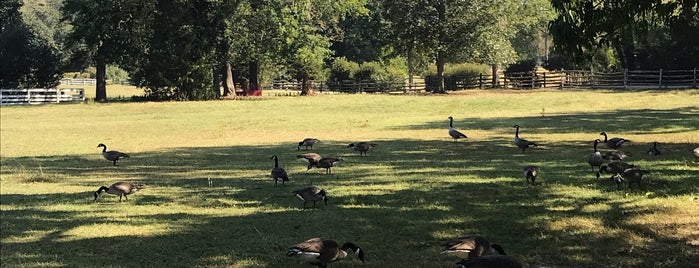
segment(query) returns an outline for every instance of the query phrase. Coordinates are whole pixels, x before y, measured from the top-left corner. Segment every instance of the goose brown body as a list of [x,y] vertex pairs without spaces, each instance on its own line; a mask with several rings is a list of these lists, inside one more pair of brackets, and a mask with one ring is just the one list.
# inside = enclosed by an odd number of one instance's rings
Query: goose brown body
[[528,183],[530,182],[533,184],[534,184],[539,172],[539,170],[537,166],[529,165],[530,166],[526,166],[523,168],[524,176]]
[[378,144],[369,142],[359,142],[355,143],[351,143],[347,146],[354,149],[353,150],[357,151],[360,153],[360,157],[362,155],[367,155],[367,153],[370,149],[375,147],[379,145]]
[[100,143],[97,147],[103,147],[102,156],[106,159],[113,162],[113,165],[116,166],[118,160],[129,157],[129,155],[121,152],[112,150],[108,151],[107,152],[107,148],[105,144]]
[[627,169],[634,167],[634,166],[635,165],[620,161],[614,161],[604,165],[602,165],[597,173],[597,178],[598,180],[601,175],[601,173],[605,172],[613,175],[609,178],[614,180],[614,176],[623,172]]
[[499,244],[492,244],[485,238],[479,235],[466,235],[449,241],[443,245],[444,249],[441,253],[455,256],[464,260],[486,255],[496,254],[505,255],[504,249]]
[[119,201],[121,202],[123,196],[128,201],[128,195],[140,190],[145,187],[141,184],[134,184],[126,182],[116,182],[108,187],[102,186],[94,193],[94,197],[93,201],[96,201],[100,194],[103,192],[119,196]]
[[448,132],[450,136],[454,139],[455,142],[459,140],[457,139],[464,138],[468,138],[466,135],[457,130],[453,128],[453,118],[454,117],[450,116],[448,118],[450,121]]
[[313,206],[315,209],[315,203],[318,201],[324,201],[326,206],[327,206],[328,199],[326,191],[316,186],[312,185],[295,191],[293,191],[294,195],[298,197],[304,201],[303,208],[305,211],[307,202],[313,202]]
[[344,160],[340,157],[326,157],[322,158],[317,162],[315,166],[318,168],[323,168],[326,170],[326,174],[332,174],[331,172],[331,168],[335,166],[338,163],[343,161]]
[[523,150],[521,151],[524,152],[527,148],[536,147],[537,145],[536,143],[528,141],[528,140],[520,138],[518,134],[519,132],[520,127],[519,125],[515,125],[512,127],[516,128],[516,134],[515,132],[514,142],[517,147]]
[[334,240],[319,238],[311,238],[309,240],[299,243],[288,250],[286,254],[289,257],[298,257],[309,263],[317,266],[323,268],[327,267],[329,263],[345,259],[348,255],[348,251],[354,252],[361,261],[364,262],[364,251],[358,246],[351,242],[347,242],[341,246]]
[[640,188],[644,175],[650,173],[647,171],[634,166],[630,168],[625,169],[623,172],[612,175],[618,177],[614,180],[617,184],[617,188],[620,188],[621,183],[625,180],[628,184],[630,188],[632,184],[638,184],[639,189]]
[[305,139],[298,143],[297,150],[300,150],[301,146],[304,146],[307,151],[309,148],[312,149],[314,144],[318,142],[319,142],[319,140],[315,138],[305,138]]
[[653,142],[653,146],[652,147],[648,149],[647,154],[649,155],[653,155],[653,156],[657,155],[661,155],[661,151],[658,149],[657,148],[658,142]]
[[308,162],[307,170],[309,170],[313,167],[315,167],[320,160],[321,159],[322,159],[321,155],[320,155],[316,153],[307,153],[298,155],[297,154],[297,158],[302,159]]
[[602,140],[596,139],[593,144],[593,153],[589,155],[588,162],[594,172],[595,168],[595,167],[600,168],[604,161],[604,160],[600,151],[598,151],[597,146],[601,141]]
[[608,136],[606,132],[601,132],[600,135],[604,136],[604,140],[603,143],[608,147],[612,149],[616,149],[620,148],[623,144],[631,142],[629,140],[617,137],[612,138],[608,138]]
[[272,170],[271,171],[271,176],[274,180],[275,184],[275,188],[277,185],[277,183],[280,179],[284,185],[284,181],[289,181],[288,175],[286,171],[278,165],[278,158],[275,154],[270,158],[273,159],[275,164]]
[[616,150],[614,151],[609,151],[602,154],[602,158],[606,160],[615,161],[622,161],[629,157],[631,155],[621,150]]

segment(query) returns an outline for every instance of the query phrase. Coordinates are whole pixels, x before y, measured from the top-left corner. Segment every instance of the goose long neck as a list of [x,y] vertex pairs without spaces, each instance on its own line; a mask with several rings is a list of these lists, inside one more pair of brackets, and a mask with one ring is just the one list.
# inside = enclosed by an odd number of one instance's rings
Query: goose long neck
[[518,137],[519,127],[518,125],[514,127],[516,127],[516,130],[515,137]]
[[599,140],[595,140],[593,147],[594,151],[595,152],[597,152],[598,151],[597,146],[598,146]]
[[275,168],[278,167],[278,159],[275,155],[273,158],[275,163]]
[[604,136],[604,142],[606,143],[608,140],[607,134],[603,132],[603,133],[600,134]]
[[450,122],[449,127],[452,128],[453,128],[453,118],[450,117],[449,120],[450,118]]
[[106,148],[107,149],[105,145],[101,146],[99,146],[103,148],[103,152],[102,150],[103,153],[106,152]]

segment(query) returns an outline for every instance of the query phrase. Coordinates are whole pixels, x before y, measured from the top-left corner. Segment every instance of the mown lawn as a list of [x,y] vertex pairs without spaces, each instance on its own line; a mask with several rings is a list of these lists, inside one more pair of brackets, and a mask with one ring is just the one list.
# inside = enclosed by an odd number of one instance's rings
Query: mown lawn
[[[283,254],[291,245],[318,236],[356,243],[366,251],[367,262],[363,264],[353,256],[330,267],[453,267],[457,259],[439,254],[444,240],[467,233],[478,233],[501,245],[527,267],[692,267],[699,261],[699,164],[690,151],[699,145],[699,90],[661,91],[472,91],[436,96],[341,95],[293,96],[267,96],[229,101],[140,103],[121,102],[9,107],[0,108],[1,266],[12,267],[197,267],[310,267]],[[629,161],[651,172],[643,186],[618,189],[608,178],[597,180],[586,161],[601,130],[634,141],[623,150],[632,154]],[[312,150],[324,156],[341,156],[345,160],[327,176],[322,169],[306,170],[304,162],[296,159],[296,144],[307,136],[322,140]],[[330,197],[329,205],[303,211],[301,201],[290,193],[311,183],[327,190]],[[93,203],[92,192],[117,181],[141,182],[148,187],[121,203],[116,196],[104,194]],[[292,180],[275,188],[269,176],[275,153]],[[101,156],[98,143],[132,155],[115,166]],[[521,125],[520,136],[542,145],[523,154],[513,143],[514,124]],[[521,168],[532,163],[542,169],[537,185],[526,184]],[[347,147],[348,143],[367,140],[380,144],[363,157]],[[454,126],[470,137],[454,143],[447,133],[448,115],[455,117]],[[655,157],[644,153],[657,140],[663,154]]]

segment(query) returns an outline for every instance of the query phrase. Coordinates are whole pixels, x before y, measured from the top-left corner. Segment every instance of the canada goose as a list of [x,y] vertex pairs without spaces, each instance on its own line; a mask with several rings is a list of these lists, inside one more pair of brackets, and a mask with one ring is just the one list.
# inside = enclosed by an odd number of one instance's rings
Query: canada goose
[[450,116],[448,118],[450,121],[448,132],[450,136],[454,139],[455,142],[459,140],[457,139],[463,138],[467,138],[467,136],[459,131],[453,128],[453,118],[454,117]]
[[307,170],[309,170],[313,167],[317,165],[317,164],[320,160],[322,158],[319,154],[315,153],[307,153],[298,155],[297,154],[297,158],[302,159],[308,162]]
[[325,190],[313,185],[292,192],[299,198],[304,201],[303,208],[305,211],[307,202],[312,201],[313,204],[314,209],[316,201],[324,201],[326,206],[327,206],[328,199],[327,194]]
[[356,151],[360,152],[360,156],[363,155],[367,156],[367,151],[372,148],[378,146],[378,144],[369,142],[358,142],[356,143],[351,143],[347,146],[351,148],[352,148]]
[[94,197],[93,201],[96,201],[99,195],[104,191],[107,193],[119,196],[120,203],[123,195],[128,201],[128,195],[133,193],[144,188],[143,184],[134,184],[126,182],[117,182],[108,187],[102,186],[94,193]]
[[601,152],[598,151],[597,146],[600,141],[601,143],[601,139],[597,139],[594,141],[593,148],[593,153],[589,156],[588,161],[588,162],[594,172],[596,166],[597,167],[600,168],[603,163],[603,158]]
[[630,154],[620,150],[614,150],[616,151],[611,151],[605,152],[602,156],[602,158],[606,160],[617,161],[622,161],[631,156]]
[[325,168],[326,170],[326,174],[331,174],[331,168],[336,164],[343,161],[344,160],[340,157],[334,158],[336,157],[324,157],[319,160],[315,165],[317,168]]
[[320,142],[318,139],[312,138],[305,138],[305,139],[298,143],[297,150],[301,150],[300,149],[301,146],[305,146],[305,149],[308,150],[308,148],[312,149],[312,148],[315,143]]
[[116,166],[117,161],[122,158],[127,158],[130,156],[126,154],[118,151],[107,151],[107,148],[105,144],[100,143],[96,148],[103,147],[103,149],[102,154],[104,158],[110,161],[113,161],[113,165]]
[[531,181],[532,184],[534,184],[539,172],[538,167],[536,166],[528,165],[530,166],[525,166],[523,170],[524,171],[524,175],[528,183]]
[[634,166],[635,165],[620,161],[612,161],[614,162],[610,162],[606,165],[602,165],[597,173],[597,179],[601,178],[600,177],[602,172],[605,172],[613,175],[609,178],[614,180],[614,175],[622,173],[625,170],[634,167]]
[[288,175],[286,171],[282,168],[278,166],[278,159],[276,155],[272,155],[271,159],[274,159],[275,165],[271,172],[271,177],[274,179],[275,183],[275,188],[277,185],[277,181],[280,180],[284,183],[285,181],[289,181]]
[[520,126],[519,125],[515,125],[512,127],[516,128],[515,139],[514,137],[514,142],[516,146],[522,149],[522,153],[523,152],[528,148],[537,146],[538,145],[533,142],[531,142],[525,139],[520,138],[518,135]]
[[363,262],[365,261],[364,252],[360,247],[351,242],[347,242],[340,247],[336,241],[327,239],[317,238],[313,238],[303,242],[302,242],[292,247],[287,251],[286,255],[290,257],[294,256],[298,256],[304,261],[322,268],[326,268],[329,263],[345,259],[348,254],[348,250],[350,250],[356,254],[359,259]]
[[606,132],[601,132],[600,135],[603,135],[605,138],[603,142],[608,147],[612,149],[617,149],[621,147],[624,143],[630,142],[630,140],[628,140],[621,138],[616,137],[609,139],[608,140],[608,136]]
[[506,255],[503,248],[499,244],[491,243],[483,237],[478,235],[466,235],[449,241],[443,245],[444,249],[441,253],[455,256],[465,260],[487,255],[497,254]]
[[462,268],[522,268],[522,265],[514,258],[510,256],[502,255],[487,255],[471,259],[463,260],[457,263],[457,267]]
[[649,155],[661,155],[661,152],[657,147],[658,142],[653,142],[653,147],[648,150],[647,153]]
[[632,167],[624,170],[623,172],[613,175],[613,177],[616,177],[615,181],[617,184],[617,188],[620,188],[620,186],[623,181],[627,181],[630,188],[631,184],[638,184],[639,189],[640,188],[644,175],[650,173],[649,171],[643,170],[637,167]]

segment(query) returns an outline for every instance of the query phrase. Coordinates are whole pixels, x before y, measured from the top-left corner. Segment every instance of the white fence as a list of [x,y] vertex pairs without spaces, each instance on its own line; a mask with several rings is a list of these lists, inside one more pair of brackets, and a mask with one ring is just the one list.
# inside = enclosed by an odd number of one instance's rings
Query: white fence
[[69,102],[81,102],[85,100],[84,88],[69,88],[57,89],[53,89],[0,89],[0,105],[36,104]]

